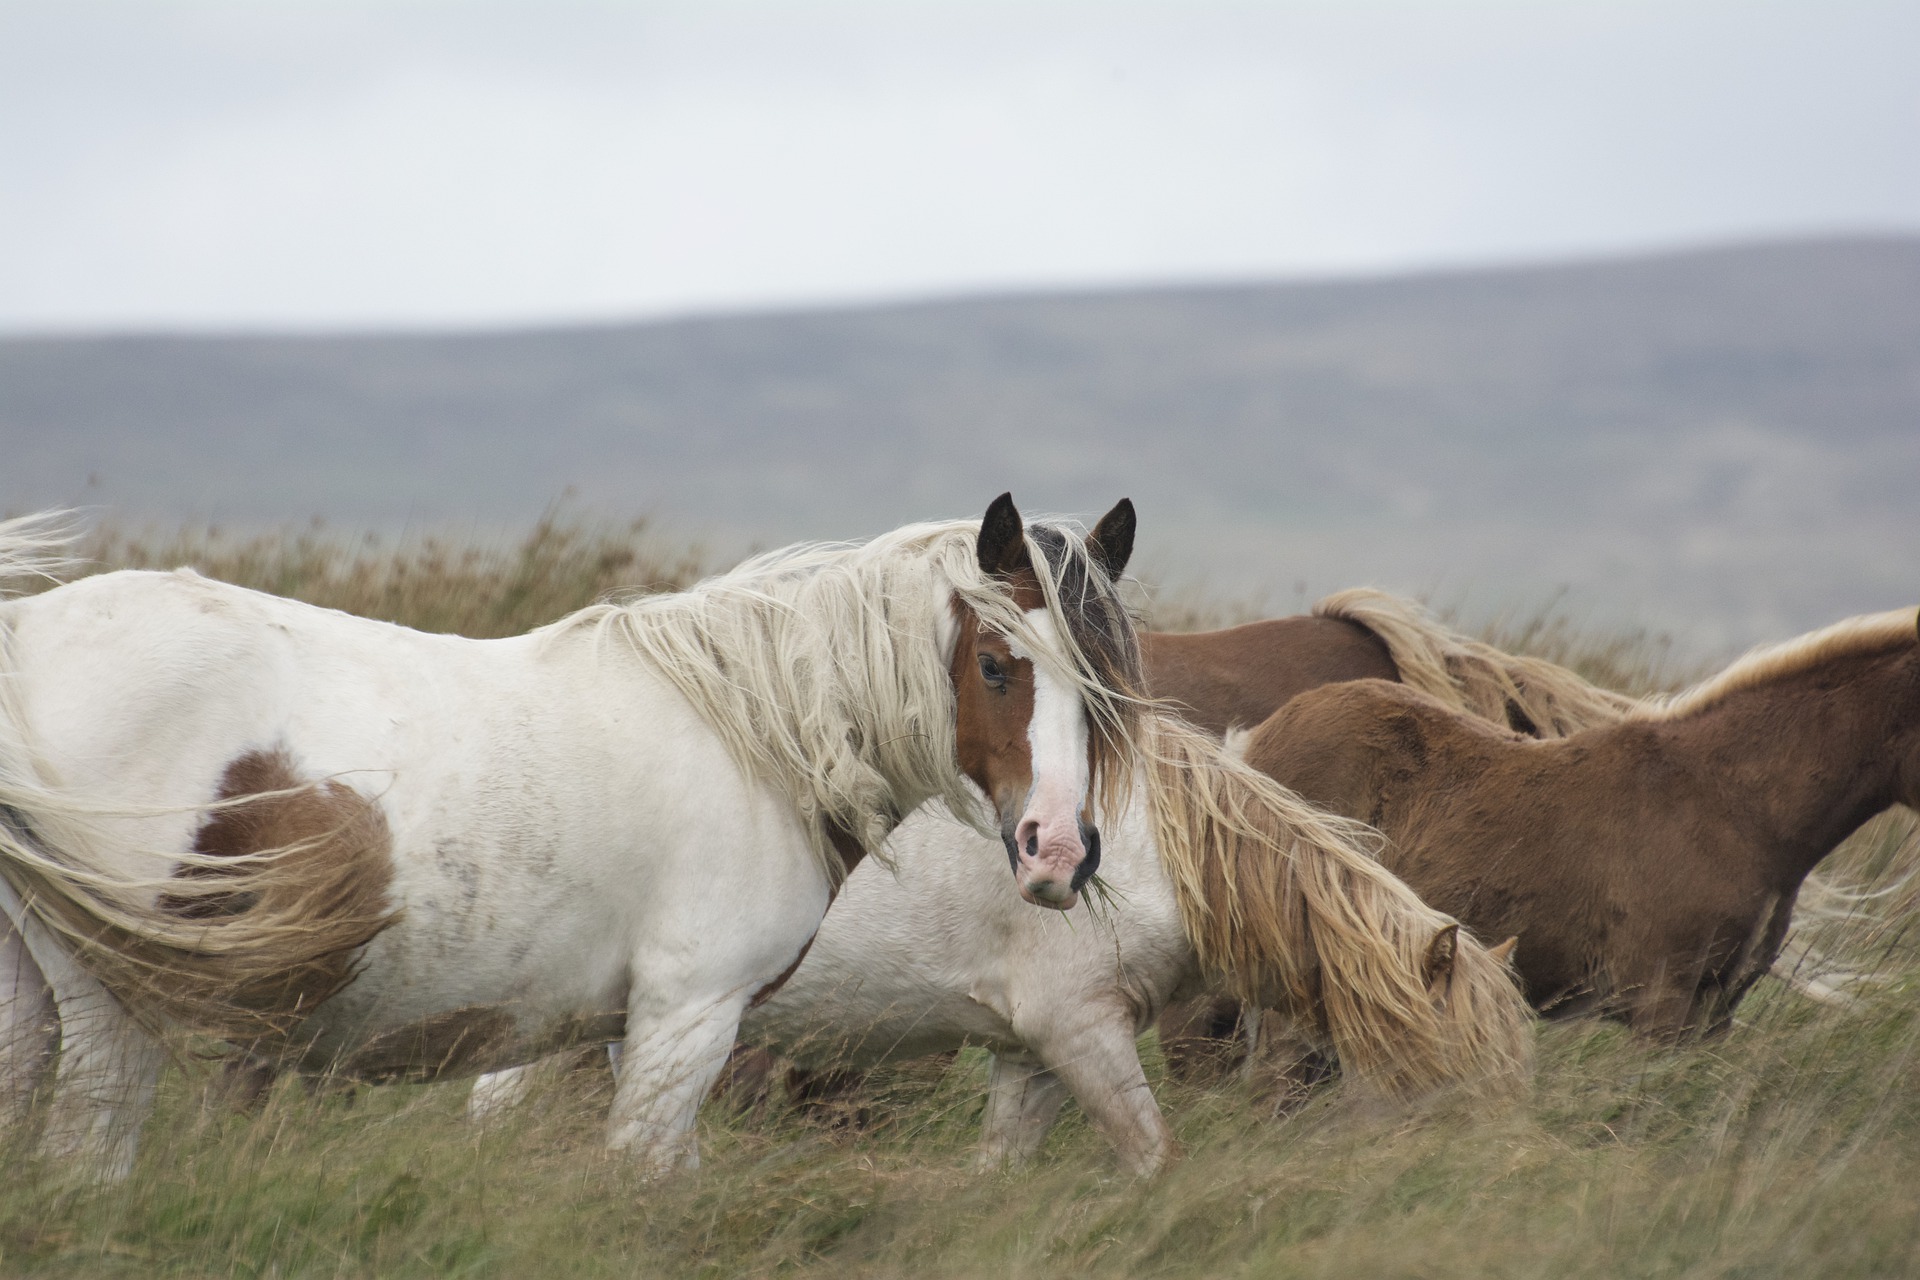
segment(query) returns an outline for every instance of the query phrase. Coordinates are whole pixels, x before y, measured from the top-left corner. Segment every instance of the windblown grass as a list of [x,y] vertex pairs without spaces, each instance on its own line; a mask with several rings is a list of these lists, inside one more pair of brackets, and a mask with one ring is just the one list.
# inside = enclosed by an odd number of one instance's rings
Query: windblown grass
[[[464,1123],[464,1084],[307,1091],[287,1080],[251,1115],[223,1103],[203,1067],[170,1071],[132,1180],[114,1189],[77,1185],[14,1142],[0,1199],[0,1275],[101,1276],[1054,1276],[1763,1277],[1914,1274],[1920,1265],[1920,937],[1905,926],[1920,893],[1906,878],[1920,860],[1914,819],[1901,813],[1871,824],[1830,863],[1840,881],[1887,893],[1820,922],[1822,947],[1871,977],[1853,1009],[1815,1003],[1767,979],[1722,1038],[1679,1048],[1648,1047],[1609,1025],[1571,1022],[1540,1029],[1540,1075],[1530,1100],[1501,1110],[1384,1111],[1332,1089],[1285,1117],[1243,1084],[1206,1090],[1165,1081],[1150,1043],[1149,1070],[1188,1156],[1150,1183],[1119,1177],[1104,1143],[1071,1108],[1034,1168],[1006,1175],[971,1171],[985,1061],[971,1050],[951,1068],[920,1062],[878,1074],[860,1098],[869,1128],[837,1127],[780,1104],[744,1117],[712,1105],[702,1119],[703,1169],[649,1185],[598,1146],[610,1087],[604,1068],[581,1069],[493,1127]],[[149,564],[192,559],[206,572],[417,625],[495,634],[523,630],[609,590],[682,580],[693,559],[659,551],[642,530],[599,533],[549,524],[512,550],[387,549],[308,535],[251,542],[101,543],[104,560]],[[1656,670],[1644,644],[1545,631],[1520,638],[1593,674]]]
[[142,534],[109,526],[99,530],[80,548],[84,572],[125,568],[166,569],[187,566],[225,581],[427,631],[491,638],[520,634],[618,591],[680,590],[713,568],[700,550],[661,542],[643,519],[617,526],[570,520],[553,511],[516,542],[460,544],[435,535],[391,541],[376,536],[339,534],[317,525],[278,533],[232,536],[214,528]]

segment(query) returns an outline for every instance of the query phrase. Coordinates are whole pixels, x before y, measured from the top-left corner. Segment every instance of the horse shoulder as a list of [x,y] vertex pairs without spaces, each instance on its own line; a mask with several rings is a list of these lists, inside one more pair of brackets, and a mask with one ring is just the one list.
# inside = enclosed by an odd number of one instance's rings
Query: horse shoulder
[[1327,685],[1296,696],[1252,733],[1244,746],[1245,761],[1318,805],[1361,820],[1374,820],[1389,771],[1404,772],[1409,766],[1403,718],[1385,691],[1403,688],[1377,679]]

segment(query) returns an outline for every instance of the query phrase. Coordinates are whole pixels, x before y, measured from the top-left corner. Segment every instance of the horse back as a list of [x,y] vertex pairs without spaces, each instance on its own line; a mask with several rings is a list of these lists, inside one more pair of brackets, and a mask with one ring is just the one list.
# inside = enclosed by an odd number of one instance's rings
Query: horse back
[[1218,631],[1195,633],[1142,633],[1141,642],[1149,689],[1154,696],[1172,701],[1185,719],[1215,736],[1224,736],[1230,729],[1260,724],[1299,693],[1330,683],[1368,679],[1396,680],[1400,677],[1385,644],[1367,628],[1341,619],[1302,616],[1260,621]]

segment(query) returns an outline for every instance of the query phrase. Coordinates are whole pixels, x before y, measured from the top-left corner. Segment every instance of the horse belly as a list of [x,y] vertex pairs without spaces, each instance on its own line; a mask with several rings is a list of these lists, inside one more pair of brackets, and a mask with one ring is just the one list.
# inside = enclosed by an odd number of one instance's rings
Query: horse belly
[[[566,778],[542,776],[514,789],[519,799],[461,824],[431,823],[396,856],[395,900],[404,915],[368,947],[361,978],[317,1013],[323,1048],[363,1075],[417,1070],[440,1054],[451,1060],[441,1074],[495,1069],[576,1043],[620,1039],[630,1004],[745,1001],[793,963],[816,930],[828,900],[827,883],[784,802],[736,784],[715,813],[689,813],[685,802],[693,783],[674,774],[681,765],[707,777],[725,758],[703,760],[697,739],[680,745],[672,762],[635,748],[619,770],[589,769],[602,782],[584,791]],[[571,748],[584,753],[592,734],[576,723]]]

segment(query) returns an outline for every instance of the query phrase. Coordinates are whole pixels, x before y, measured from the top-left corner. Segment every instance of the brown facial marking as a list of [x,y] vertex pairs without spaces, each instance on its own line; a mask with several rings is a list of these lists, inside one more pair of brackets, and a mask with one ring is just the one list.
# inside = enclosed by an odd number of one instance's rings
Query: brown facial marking
[[1450,992],[1457,958],[1459,928],[1458,924],[1450,924],[1437,931],[1429,944],[1423,967],[1425,983],[1429,997],[1439,1006],[1443,1007]]
[[950,671],[956,694],[956,751],[962,771],[986,793],[1004,822],[1033,786],[1031,748],[1028,732],[1034,706],[1035,688],[1031,661],[1015,658],[1006,639],[982,627],[970,610],[961,610],[961,624]]

